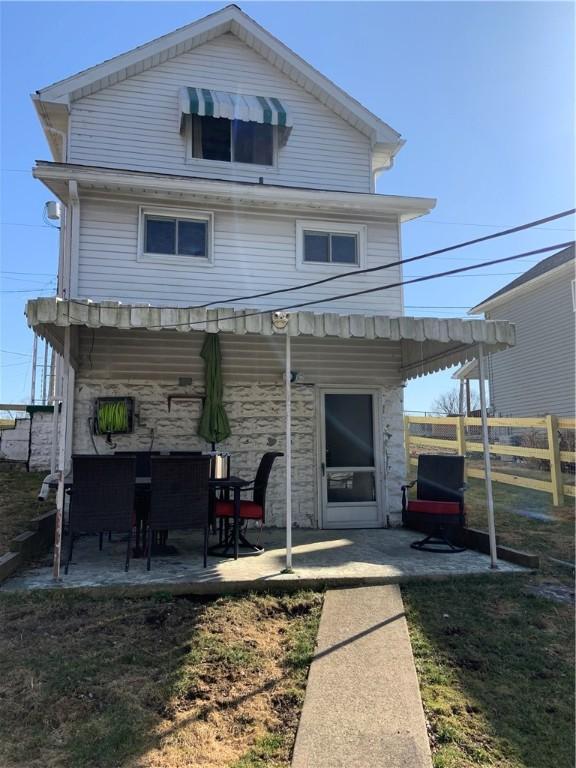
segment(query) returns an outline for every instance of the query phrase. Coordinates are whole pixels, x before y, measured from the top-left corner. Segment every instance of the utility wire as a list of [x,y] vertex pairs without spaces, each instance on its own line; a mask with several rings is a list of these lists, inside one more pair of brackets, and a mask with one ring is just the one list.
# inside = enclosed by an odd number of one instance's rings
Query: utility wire
[[[279,312],[325,303],[386,290],[404,285],[422,282],[476,269],[489,265],[498,264],[513,261],[531,255],[562,249],[574,244],[574,240],[563,243],[557,244],[499,259],[458,268],[388,284],[343,294],[298,303],[273,309],[260,310],[244,313],[239,317],[243,319],[250,317]],[[181,323],[171,323],[146,326],[147,329],[164,328],[173,328],[185,326],[207,325],[216,321],[211,319]],[[83,307],[90,306],[85,303],[74,299],[68,299],[68,305],[75,304]],[[235,314],[224,317],[217,318],[217,322],[235,319],[239,316]],[[69,318],[81,324],[83,321],[69,314]],[[184,309],[181,307],[161,307],[165,309]],[[189,309],[196,309],[205,307],[189,307]]]
[[[498,228],[504,226],[512,226],[501,223],[499,224],[479,223],[444,221],[436,219],[432,219],[425,217],[427,218],[418,218],[417,223],[457,226],[463,226],[483,228]],[[574,228],[539,227],[538,227],[534,227],[546,231],[554,231],[573,232]]]
[[55,278],[55,272],[48,273],[34,272],[23,272],[8,270],[2,270],[2,274],[20,275],[35,276],[33,275],[40,276],[46,276]]
[[549,246],[518,255],[503,258],[446,271],[401,281],[382,286],[352,292],[329,298],[298,303],[275,311],[284,311],[327,302],[328,301],[354,297],[360,295],[364,295],[405,285],[416,283],[447,276],[480,268],[484,266],[508,262],[524,256],[547,252],[553,250],[559,250],[574,244],[574,240],[553,246]]
[[[529,229],[543,223],[556,220],[576,213],[576,209],[571,209],[553,215],[494,233],[405,259],[374,267],[350,271],[291,287],[272,290],[246,296],[239,296],[219,301],[213,301],[198,305],[194,308],[206,308],[211,306],[237,302],[290,292],[323,284],[348,277],[372,273],[398,266],[403,266],[410,263],[441,254]],[[485,264],[501,263],[492,261]],[[529,252],[536,253],[541,251]]]

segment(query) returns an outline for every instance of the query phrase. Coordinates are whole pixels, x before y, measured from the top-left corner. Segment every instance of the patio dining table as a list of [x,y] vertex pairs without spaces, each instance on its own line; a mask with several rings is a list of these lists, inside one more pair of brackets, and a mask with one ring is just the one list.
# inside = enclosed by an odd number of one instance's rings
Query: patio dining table
[[[228,492],[233,491],[234,512],[232,538],[232,542],[228,541],[217,554],[225,557],[229,556],[230,549],[232,549],[234,559],[238,559],[239,551],[240,511],[241,489],[250,485],[253,481],[244,479],[238,476],[231,476],[227,478],[209,478],[209,487],[212,492],[219,490],[224,490]],[[151,476],[136,476],[135,483],[138,488],[147,488],[151,487]],[[73,476],[71,472],[64,479],[64,489],[73,488]],[[49,482],[50,488],[57,488],[57,482]],[[216,548],[212,546],[211,550],[212,554],[216,554]],[[137,557],[139,553],[135,555]]]

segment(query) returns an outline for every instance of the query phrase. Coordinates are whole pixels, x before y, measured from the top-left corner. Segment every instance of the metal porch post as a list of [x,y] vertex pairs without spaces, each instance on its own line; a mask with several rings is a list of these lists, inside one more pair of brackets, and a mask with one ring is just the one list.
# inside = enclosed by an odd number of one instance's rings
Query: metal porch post
[[487,418],[485,384],[484,351],[482,343],[478,343],[478,362],[481,416],[486,490],[486,494],[488,511],[488,527],[490,550],[491,564],[491,568],[498,568],[496,539],[492,483],[491,470],[491,462],[489,450],[489,436]]
[[286,571],[292,571],[292,502],[291,495],[292,491],[291,464],[291,457],[292,455],[291,444],[292,437],[291,432],[291,342],[289,328],[287,325],[286,330],[285,353],[285,407],[286,429],[286,448],[285,452],[286,468]]

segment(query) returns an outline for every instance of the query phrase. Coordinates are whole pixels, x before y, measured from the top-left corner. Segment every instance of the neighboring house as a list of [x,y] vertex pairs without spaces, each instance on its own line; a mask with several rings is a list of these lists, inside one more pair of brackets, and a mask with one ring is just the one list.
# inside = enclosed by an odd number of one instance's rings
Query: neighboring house
[[[470,310],[470,314],[484,313],[485,319],[510,321],[516,326],[516,346],[489,358],[488,365],[491,411],[498,416],[530,417],[551,414],[563,417],[574,417],[576,410],[575,352],[576,284],[574,246],[570,246],[540,262]],[[457,378],[477,378],[477,365],[470,363],[455,374]]]
[[47,405],[29,405],[21,408],[27,413],[26,417],[17,418],[9,425],[4,426],[0,424],[0,461],[5,460],[20,462],[26,465],[28,470],[49,470],[51,465],[53,418],[53,406]]
[[[58,376],[65,389],[61,430],[66,430],[65,454],[112,450],[103,437],[94,435],[94,410],[97,397],[131,397],[134,403],[133,431],[113,437],[119,449],[209,449],[196,433],[203,389],[203,361],[199,355],[205,332],[220,334],[223,361],[224,397],[233,435],[218,447],[231,452],[233,472],[251,477],[264,450],[285,450],[284,343],[287,331],[292,339],[293,511],[295,525],[328,527],[381,526],[399,510],[400,483],[404,480],[403,389],[405,381],[472,358],[479,341],[490,351],[513,344],[513,329],[506,324],[404,317],[401,287],[344,299],[330,297],[400,281],[401,224],[429,212],[435,200],[374,193],[376,175],[390,167],[403,142],[399,134],[278,41],[234,5],[37,92],[33,98],[55,160],[38,162],[33,172],[63,204],[57,299],[38,299],[27,304],[28,324],[62,355]],[[268,524],[284,523],[284,464],[273,475],[266,515]],[[306,302],[307,306],[291,313],[287,330],[276,325],[269,310]],[[352,276],[279,295],[246,297],[347,274]],[[362,269],[388,267],[387,271],[365,274]]]

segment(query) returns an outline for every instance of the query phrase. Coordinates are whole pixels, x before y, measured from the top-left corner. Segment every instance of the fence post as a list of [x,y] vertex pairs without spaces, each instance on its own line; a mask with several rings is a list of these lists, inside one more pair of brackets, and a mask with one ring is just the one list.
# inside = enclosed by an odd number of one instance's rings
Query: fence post
[[552,488],[553,505],[557,506],[562,505],[564,501],[563,492],[563,486],[560,457],[560,447],[558,433],[558,420],[556,416],[550,415],[546,415],[546,422],[549,457]]
[[[465,420],[464,416],[459,416],[456,425],[456,438],[458,445],[458,453],[466,458],[466,443]],[[465,460],[464,469],[464,479],[467,480],[467,465]]]
[[407,480],[411,469],[410,458],[410,418],[407,414],[404,417],[404,439],[405,457],[405,461],[406,466],[405,468],[406,478]]

